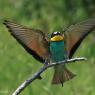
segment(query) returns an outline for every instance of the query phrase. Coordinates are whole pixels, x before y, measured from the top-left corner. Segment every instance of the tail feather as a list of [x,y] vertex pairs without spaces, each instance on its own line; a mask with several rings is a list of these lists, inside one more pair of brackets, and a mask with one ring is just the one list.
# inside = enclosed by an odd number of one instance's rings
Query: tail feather
[[74,76],[76,75],[71,72],[65,67],[64,70],[63,69],[60,73],[59,70],[57,73],[56,69],[53,77],[52,84],[60,84],[61,83],[63,87],[63,83],[68,80],[73,79],[71,78],[76,77]]

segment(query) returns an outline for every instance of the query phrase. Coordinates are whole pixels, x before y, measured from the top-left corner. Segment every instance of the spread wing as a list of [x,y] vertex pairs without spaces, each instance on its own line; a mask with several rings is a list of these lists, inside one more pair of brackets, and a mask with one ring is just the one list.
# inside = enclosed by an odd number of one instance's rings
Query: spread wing
[[4,22],[5,26],[6,26],[13,37],[15,37],[15,38],[28,52],[28,53],[32,54],[34,58],[35,58],[41,62],[42,62],[46,61],[44,60],[47,59],[49,55],[48,46],[48,42],[46,38],[45,33],[39,30],[34,29],[30,29],[21,25],[15,23],[10,21],[5,20]]
[[71,58],[77,49],[80,45],[81,43],[88,34],[92,32],[95,28],[95,19],[89,19],[89,20],[73,25],[72,25],[65,31],[66,39],[66,47],[69,59],[70,58]]

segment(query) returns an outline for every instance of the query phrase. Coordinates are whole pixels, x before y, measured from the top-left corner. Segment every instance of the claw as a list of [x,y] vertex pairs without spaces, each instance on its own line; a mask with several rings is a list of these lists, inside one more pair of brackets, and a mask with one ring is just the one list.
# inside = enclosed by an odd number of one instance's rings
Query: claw
[[43,63],[46,65],[48,65],[48,62],[46,61]]
[[38,76],[38,79],[41,80],[43,78],[40,76]]

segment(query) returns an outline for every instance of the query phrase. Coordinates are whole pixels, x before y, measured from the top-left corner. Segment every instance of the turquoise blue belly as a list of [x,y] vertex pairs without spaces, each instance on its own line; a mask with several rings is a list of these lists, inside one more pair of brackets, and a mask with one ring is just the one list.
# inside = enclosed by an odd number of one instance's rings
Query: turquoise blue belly
[[64,42],[62,41],[57,42],[59,41],[55,42],[50,42],[50,48],[51,58],[53,62],[56,62],[61,61],[65,59],[64,50]]

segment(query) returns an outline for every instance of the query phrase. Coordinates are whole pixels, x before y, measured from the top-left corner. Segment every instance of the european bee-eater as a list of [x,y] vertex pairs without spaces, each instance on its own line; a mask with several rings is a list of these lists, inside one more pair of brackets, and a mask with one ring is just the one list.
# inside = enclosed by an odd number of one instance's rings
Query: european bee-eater
[[[29,53],[35,58],[39,61],[45,64],[46,62],[50,64],[50,63],[55,62],[61,61],[66,59],[68,58],[72,58],[72,57],[77,49],[80,45],[81,43],[87,35],[95,29],[95,19],[89,19],[89,20],[73,25],[72,25],[63,32],[54,32],[52,33],[50,38],[49,39],[45,32],[41,31],[42,30],[28,28],[23,26],[7,20],[4,21],[4,23],[10,32],[13,37],[22,45],[25,49]],[[59,65],[54,67],[55,71],[54,76],[52,82],[54,84],[60,84],[60,82],[63,86],[63,82],[64,82],[74,77],[75,75],[66,68],[66,64],[62,64],[64,65]]]

